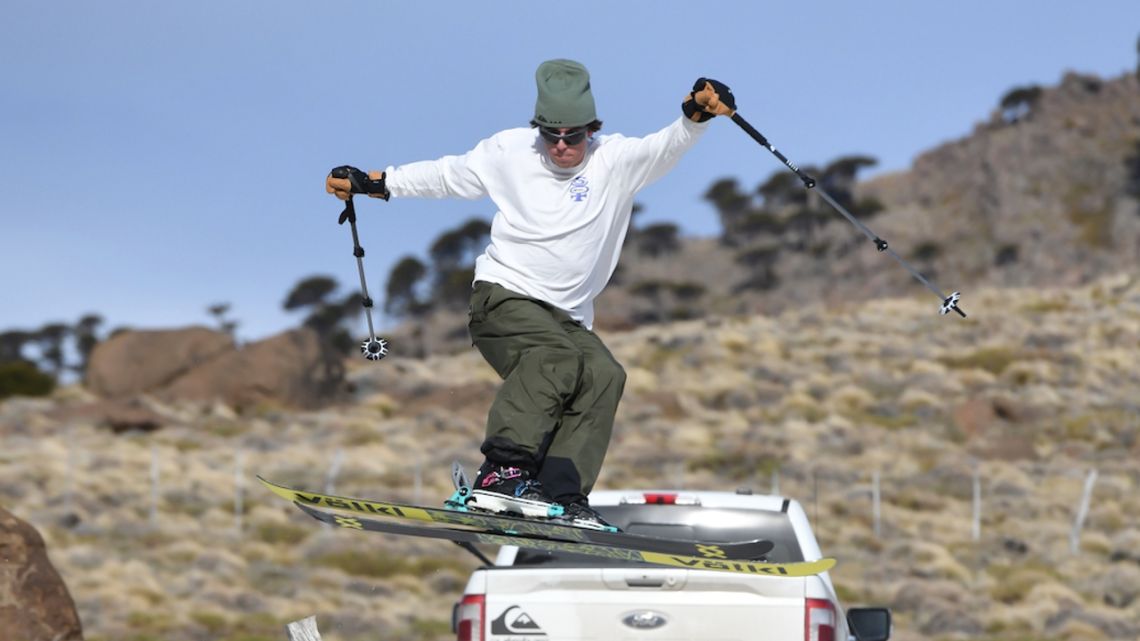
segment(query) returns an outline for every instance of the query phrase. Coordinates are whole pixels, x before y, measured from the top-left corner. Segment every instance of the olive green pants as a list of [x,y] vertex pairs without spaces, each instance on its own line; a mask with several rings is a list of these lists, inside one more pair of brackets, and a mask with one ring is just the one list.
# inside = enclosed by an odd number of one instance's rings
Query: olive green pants
[[519,466],[536,472],[548,495],[563,502],[588,495],[598,477],[611,437],[615,413],[624,388],[625,371],[595,334],[554,306],[507,289],[497,284],[476,281],[470,304],[469,328],[473,344],[504,381],[490,409],[482,452],[492,462]]

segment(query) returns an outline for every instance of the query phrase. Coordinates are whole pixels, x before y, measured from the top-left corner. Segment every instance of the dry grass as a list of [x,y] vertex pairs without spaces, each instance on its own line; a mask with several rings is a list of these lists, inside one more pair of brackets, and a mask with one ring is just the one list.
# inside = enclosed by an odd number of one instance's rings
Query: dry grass
[[[1139,574],[1140,446],[1135,355],[1140,352],[1140,284],[1116,277],[1080,290],[980,290],[970,320],[932,317],[926,300],[878,301],[836,312],[817,305],[778,316],[686,322],[605,337],[630,376],[601,487],[771,488],[802,501],[824,549],[841,560],[832,575],[847,605],[877,603],[894,606],[899,641],[933,638],[1022,639],[1109,638],[1140,634],[1140,598],[1130,584]],[[352,368],[360,393],[357,403],[321,412],[290,414],[271,407],[240,417],[221,407],[159,407],[170,423],[156,434],[115,436],[83,422],[61,423],[48,415],[53,406],[83,401],[83,393],[62,389],[53,401],[10,400],[0,406],[0,502],[39,528],[78,605],[88,640],[249,641],[281,638],[284,622],[317,613],[333,639],[446,639],[449,611],[476,561],[454,546],[436,541],[328,530],[257,486],[253,474],[305,488],[322,489],[337,450],[344,456],[336,482],[338,494],[437,503],[450,492],[449,465],[457,457],[473,468],[483,429],[481,411],[451,401],[495,379],[476,353]],[[1087,469],[1101,472],[1078,555],[1068,551],[1068,536]],[[883,477],[881,533],[875,536],[870,510],[871,474],[876,470]],[[982,477],[981,541],[971,537],[973,469]],[[242,451],[242,531],[236,531],[234,470]],[[959,409],[976,399],[990,399],[997,411],[966,416]],[[158,462],[160,492],[151,496],[151,462]],[[945,633],[946,620],[974,632]]]

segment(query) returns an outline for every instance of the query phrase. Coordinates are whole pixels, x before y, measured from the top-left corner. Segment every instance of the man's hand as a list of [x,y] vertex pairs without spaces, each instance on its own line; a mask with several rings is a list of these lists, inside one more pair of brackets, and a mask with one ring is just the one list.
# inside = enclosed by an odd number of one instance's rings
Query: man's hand
[[719,81],[702,77],[695,82],[692,90],[682,103],[682,110],[685,116],[695,122],[704,122],[718,115],[731,116],[735,113],[736,109],[735,99],[730,89]]
[[334,195],[341,200],[348,200],[354,193],[363,193],[371,197],[388,200],[390,196],[385,184],[385,173],[380,171],[372,171],[367,174],[357,168],[349,166],[341,166],[332,170],[326,180],[326,192]]

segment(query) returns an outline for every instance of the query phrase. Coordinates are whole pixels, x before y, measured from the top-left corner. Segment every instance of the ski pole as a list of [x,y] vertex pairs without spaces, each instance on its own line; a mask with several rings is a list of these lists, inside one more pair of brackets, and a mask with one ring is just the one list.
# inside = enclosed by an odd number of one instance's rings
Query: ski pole
[[965,319],[966,313],[958,306],[961,296],[957,291],[947,296],[899,255],[891,249],[886,241],[878,236],[830,196],[827,192],[817,185],[816,180],[804,172],[777,149],[757,130],[735,111],[730,118],[757,142],[771,153],[800,178],[806,189],[815,189],[822,199],[850,222],[874,243],[878,251],[887,253],[912,274],[912,276],[941,299],[940,314],[944,315],[953,310]]
[[[345,208],[340,215],[337,223],[343,225],[347,220],[350,225],[354,248],[353,253],[356,258],[363,300],[362,305],[365,310],[369,332],[369,338],[363,341],[360,346],[361,351],[365,358],[375,361],[384,358],[388,352],[388,340],[376,337],[371,312],[373,302],[368,293],[363,265],[364,249],[360,243],[356,223],[356,214],[351,193],[346,201]],[[354,168],[343,166],[332,170],[331,175],[335,178],[344,178],[353,179],[352,172]]]

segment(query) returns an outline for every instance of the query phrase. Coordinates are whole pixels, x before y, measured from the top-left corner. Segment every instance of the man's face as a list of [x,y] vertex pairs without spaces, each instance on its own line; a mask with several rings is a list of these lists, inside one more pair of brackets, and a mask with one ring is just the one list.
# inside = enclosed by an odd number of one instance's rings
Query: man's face
[[587,127],[563,128],[554,128],[540,127],[540,133],[550,157],[558,167],[567,168],[575,167],[582,162],[592,134]]

